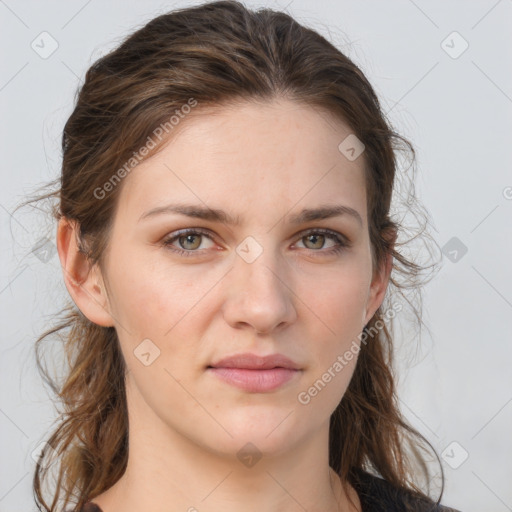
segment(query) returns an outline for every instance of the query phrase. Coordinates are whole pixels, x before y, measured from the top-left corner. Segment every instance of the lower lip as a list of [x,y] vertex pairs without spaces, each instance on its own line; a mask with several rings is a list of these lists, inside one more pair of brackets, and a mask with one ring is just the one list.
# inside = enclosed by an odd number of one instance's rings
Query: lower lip
[[292,379],[300,371],[286,368],[276,368],[263,370],[232,368],[207,368],[218,377],[228,383],[249,392],[265,392],[272,391],[280,387]]

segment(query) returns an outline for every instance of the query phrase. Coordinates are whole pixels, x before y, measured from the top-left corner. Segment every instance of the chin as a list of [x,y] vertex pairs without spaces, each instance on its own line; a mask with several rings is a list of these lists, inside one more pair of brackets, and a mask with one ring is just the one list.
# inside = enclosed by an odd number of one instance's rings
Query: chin
[[266,456],[276,456],[288,450],[301,438],[301,434],[304,424],[298,425],[296,415],[292,408],[274,408],[266,412],[263,407],[259,406],[250,411],[246,409],[246,414],[240,410],[236,411],[229,417],[218,418],[219,423],[230,433],[228,434],[220,426],[216,437],[218,441],[214,443],[215,449],[226,453],[237,453],[246,446],[246,451],[254,450]]

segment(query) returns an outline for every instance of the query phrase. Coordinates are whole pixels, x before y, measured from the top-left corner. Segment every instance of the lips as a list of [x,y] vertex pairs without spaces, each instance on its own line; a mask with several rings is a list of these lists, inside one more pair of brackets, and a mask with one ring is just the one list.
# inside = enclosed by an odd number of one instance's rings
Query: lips
[[227,383],[248,392],[258,393],[274,391],[301,374],[301,369],[296,363],[287,357],[281,354],[274,354],[263,357],[252,354],[246,353],[227,357],[220,360],[207,368],[207,370],[218,378]]
[[297,364],[289,358],[281,354],[271,354],[264,357],[249,353],[243,353],[223,358],[209,366],[215,368],[236,368],[241,369],[264,370],[275,368],[284,368],[292,370],[299,370],[300,368],[298,364]]

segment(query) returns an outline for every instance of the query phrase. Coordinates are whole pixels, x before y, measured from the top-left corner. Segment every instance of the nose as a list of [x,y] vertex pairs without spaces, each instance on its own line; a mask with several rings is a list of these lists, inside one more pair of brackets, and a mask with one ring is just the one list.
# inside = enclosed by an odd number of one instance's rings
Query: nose
[[283,265],[284,262],[276,262],[270,251],[266,250],[254,261],[249,263],[240,257],[236,256],[233,270],[228,274],[229,278],[227,285],[228,291],[223,310],[224,318],[228,324],[237,329],[252,329],[257,333],[265,334],[270,333],[294,322],[297,316],[294,304],[295,297],[290,277]]

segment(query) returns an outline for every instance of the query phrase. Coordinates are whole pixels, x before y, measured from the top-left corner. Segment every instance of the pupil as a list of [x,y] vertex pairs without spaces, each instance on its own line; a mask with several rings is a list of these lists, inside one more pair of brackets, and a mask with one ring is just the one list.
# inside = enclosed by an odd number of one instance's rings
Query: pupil
[[[188,234],[190,235],[184,235],[185,240],[185,244],[192,243],[193,246],[193,239],[196,238],[198,238],[197,235]],[[197,248],[195,247],[187,247],[190,248]],[[197,247],[197,242],[196,245]]]
[[[316,235],[312,234],[314,235],[309,235],[308,238],[313,240],[313,244],[315,244],[315,239],[316,239],[318,243],[318,239],[323,238],[323,235]],[[322,245],[321,243],[320,245]]]

